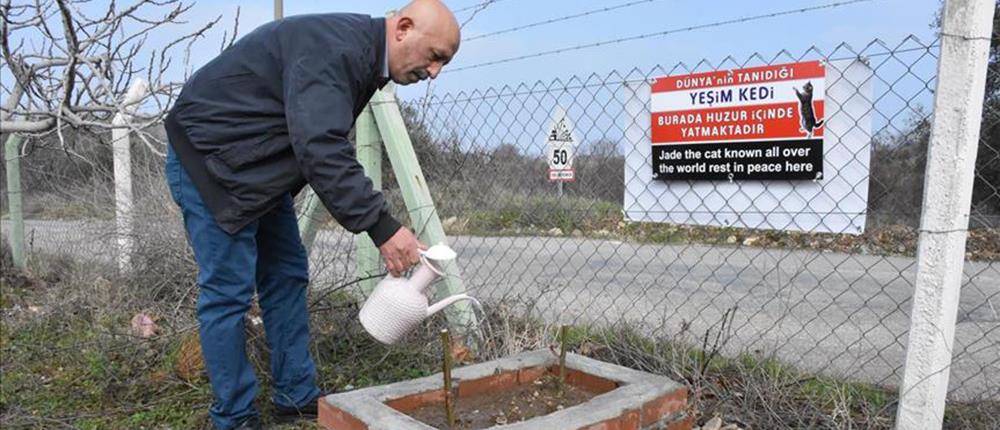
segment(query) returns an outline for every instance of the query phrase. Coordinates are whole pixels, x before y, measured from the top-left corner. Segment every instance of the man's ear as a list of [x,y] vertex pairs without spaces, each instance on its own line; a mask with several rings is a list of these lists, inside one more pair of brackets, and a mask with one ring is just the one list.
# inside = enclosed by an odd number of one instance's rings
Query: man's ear
[[414,25],[413,20],[409,17],[402,17],[397,20],[395,30],[395,34],[394,36],[397,41],[403,40],[409,31],[413,29]]

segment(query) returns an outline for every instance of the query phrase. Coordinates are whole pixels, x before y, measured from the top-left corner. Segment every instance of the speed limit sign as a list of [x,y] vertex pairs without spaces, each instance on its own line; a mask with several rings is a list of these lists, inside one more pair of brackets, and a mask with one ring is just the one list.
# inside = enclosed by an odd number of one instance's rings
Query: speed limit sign
[[571,121],[561,107],[557,106],[553,113],[551,125],[546,136],[546,144],[548,167],[548,180],[555,182],[566,182],[574,180],[573,160],[576,141]]

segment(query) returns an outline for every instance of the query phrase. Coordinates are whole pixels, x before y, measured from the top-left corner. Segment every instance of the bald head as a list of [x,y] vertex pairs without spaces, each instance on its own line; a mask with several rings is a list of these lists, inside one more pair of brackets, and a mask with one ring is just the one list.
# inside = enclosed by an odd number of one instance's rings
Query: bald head
[[444,65],[450,62],[459,49],[460,39],[460,27],[453,13],[439,0],[414,0],[399,11],[396,15],[386,19],[386,35],[388,44],[389,69],[392,80],[403,85],[413,83],[428,78],[434,79],[440,72]]

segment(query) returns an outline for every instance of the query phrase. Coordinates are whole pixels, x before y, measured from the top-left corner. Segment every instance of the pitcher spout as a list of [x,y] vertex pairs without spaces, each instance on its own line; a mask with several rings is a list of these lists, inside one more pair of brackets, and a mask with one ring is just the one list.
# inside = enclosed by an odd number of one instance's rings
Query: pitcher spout
[[438,312],[448,306],[458,301],[463,300],[469,300],[472,298],[466,294],[462,293],[450,296],[428,307],[427,312],[428,317]]

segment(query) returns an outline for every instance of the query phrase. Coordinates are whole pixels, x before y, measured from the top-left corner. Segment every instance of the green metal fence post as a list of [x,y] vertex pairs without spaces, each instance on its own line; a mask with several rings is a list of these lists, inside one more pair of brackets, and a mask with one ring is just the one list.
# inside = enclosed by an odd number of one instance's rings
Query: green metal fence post
[[[370,104],[368,105],[359,117],[356,124],[356,138],[357,158],[368,176],[372,181],[375,189],[382,189],[381,161],[382,157],[382,142]],[[371,276],[379,273],[381,265],[380,253],[366,233],[357,235],[356,273],[359,279]],[[377,283],[376,279],[361,280],[360,287],[366,296],[374,289]]]
[[23,138],[16,134],[11,134],[5,143],[5,153],[7,189],[10,228],[8,232],[8,239],[11,249],[12,259],[15,267],[22,269],[26,267],[23,209],[22,200],[19,147]]
[[305,194],[302,206],[298,215],[298,221],[301,239],[308,255],[311,254],[312,246],[317,234],[318,226],[316,219],[321,215],[321,211],[325,209],[318,197],[311,187],[307,185],[305,188]]
[[[387,153],[407,207],[414,232],[428,246],[440,243],[446,243],[447,239],[418,161],[391,84],[385,90],[375,92],[370,104],[380,133],[384,142]],[[446,313],[451,327],[462,335],[475,328],[477,322],[471,307],[466,300],[449,307]],[[465,292],[459,268],[455,262],[449,262],[444,268],[448,276],[439,285],[437,297]]]

